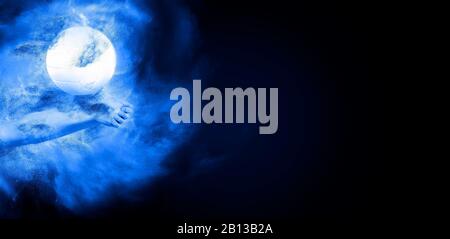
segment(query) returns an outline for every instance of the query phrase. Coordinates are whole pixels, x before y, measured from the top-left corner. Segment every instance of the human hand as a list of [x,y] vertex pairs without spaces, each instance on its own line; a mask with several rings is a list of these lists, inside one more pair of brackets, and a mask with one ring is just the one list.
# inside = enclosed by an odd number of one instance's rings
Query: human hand
[[106,126],[118,128],[125,124],[130,118],[132,116],[133,110],[132,106],[128,104],[124,104],[119,110],[119,111],[112,114],[105,114],[97,115],[95,119],[98,122]]

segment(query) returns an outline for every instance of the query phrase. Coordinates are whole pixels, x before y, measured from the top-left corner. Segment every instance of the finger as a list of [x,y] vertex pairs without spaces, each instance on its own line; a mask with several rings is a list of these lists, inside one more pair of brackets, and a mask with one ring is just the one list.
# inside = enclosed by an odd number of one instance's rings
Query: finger
[[128,107],[122,107],[121,111],[125,113],[132,113],[133,111],[133,109]]
[[129,118],[128,114],[124,112],[120,111],[122,112],[119,112],[118,114],[121,118],[125,120]]
[[117,123],[122,124],[124,122],[124,118],[123,120],[119,115],[115,115],[114,118],[114,119]]
[[121,111],[127,113],[132,113],[133,112],[133,108],[130,106],[125,106],[125,105],[121,107]]
[[111,126],[115,128],[119,128],[120,126],[120,124],[119,123],[114,120],[116,119],[112,119],[111,122]]

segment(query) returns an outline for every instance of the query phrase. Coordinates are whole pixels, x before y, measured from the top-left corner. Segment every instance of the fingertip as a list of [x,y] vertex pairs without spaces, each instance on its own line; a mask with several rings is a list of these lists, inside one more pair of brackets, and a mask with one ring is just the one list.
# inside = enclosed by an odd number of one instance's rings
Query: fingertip
[[119,115],[115,115],[114,118],[114,119],[118,124],[122,124],[124,122],[124,118],[123,120]]
[[125,112],[122,111],[117,114],[121,117],[121,118],[125,120],[128,119],[128,114]]
[[121,108],[128,108],[132,109],[134,107],[130,104],[126,103],[124,104],[123,104]]
[[133,111],[134,110],[130,107],[122,107],[121,110],[122,112],[127,113],[132,113]]

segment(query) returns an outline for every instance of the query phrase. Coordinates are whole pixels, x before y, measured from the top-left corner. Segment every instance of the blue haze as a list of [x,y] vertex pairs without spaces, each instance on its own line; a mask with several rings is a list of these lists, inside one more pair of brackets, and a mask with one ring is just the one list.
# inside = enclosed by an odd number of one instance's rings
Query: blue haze
[[[7,152],[0,153],[0,198],[14,202],[21,193],[21,185],[28,184],[36,185],[39,191],[51,190],[54,196],[44,198],[57,206],[78,213],[83,213],[83,209],[95,207],[104,203],[113,195],[119,195],[124,198],[135,198],[133,191],[150,182],[154,176],[164,173],[159,164],[176,146],[188,138],[191,132],[181,126],[172,124],[168,112],[172,104],[167,93],[174,86],[167,83],[161,77],[152,74],[152,64],[146,64],[144,74],[137,75],[136,70],[141,62],[142,44],[145,44],[144,29],[152,24],[152,16],[150,12],[143,11],[131,1],[57,1],[34,5],[11,20],[0,24],[1,39],[0,47],[0,122],[20,119],[26,114],[51,108],[56,108],[61,111],[80,111],[89,112],[105,104],[116,108],[126,102],[133,104],[136,112],[132,121],[124,128],[118,129],[102,127],[83,131],[55,140],[39,144],[19,147]],[[98,94],[91,96],[71,96],[56,88],[47,75],[45,67],[45,55],[47,49],[58,34],[67,27],[86,25],[101,31],[111,40],[117,52],[117,65],[115,75],[109,84]],[[184,18],[185,22],[179,25],[186,26],[186,33],[180,40],[180,47],[189,48],[189,36],[193,31],[190,22]],[[0,216],[15,215],[8,206],[0,204]],[[160,90],[148,90],[154,88]]]

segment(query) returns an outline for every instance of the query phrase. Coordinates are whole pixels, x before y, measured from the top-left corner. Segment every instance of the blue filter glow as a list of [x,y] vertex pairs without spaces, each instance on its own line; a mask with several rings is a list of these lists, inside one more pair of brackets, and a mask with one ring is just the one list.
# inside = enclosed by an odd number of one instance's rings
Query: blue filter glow
[[[133,200],[133,191],[151,182],[153,177],[164,173],[159,163],[179,144],[185,141],[192,132],[181,125],[176,125],[171,122],[168,113],[172,104],[169,100],[168,93],[173,86],[165,82],[164,78],[152,73],[152,63],[147,63],[138,75],[137,67],[142,63],[142,50],[146,42],[144,30],[153,24],[152,13],[141,9],[132,1],[57,1],[34,4],[19,15],[8,21],[0,24],[0,122],[16,121],[28,114],[56,108],[60,112],[83,112],[88,114],[104,107],[115,109],[126,103],[133,105],[135,114],[126,125],[120,128],[100,126],[84,130],[53,140],[37,144],[27,145],[0,151],[0,197],[13,202],[21,192],[23,185],[32,184],[42,195],[50,194],[46,199],[58,206],[81,214],[84,209],[101,205],[114,195]],[[47,52],[55,43],[62,32],[73,27],[95,29],[109,40],[114,48],[114,63],[111,58],[105,60],[106,64],[115,64],[101,68],[99,79],[103,81],[96,91],[77,91],[78,87],[67,88],[84,94],[72,94],[57,86],[49,74],[46,64]],[[190,35],[192,31],[189,19],[179,18],[183,23],[178,25],[189,28],[180,40],[180,46],[188,47]],[[65,56],[56,55],[54,64],[58,67],[58,62],[64,63]],[[0,205],[0,214],[8,210],[8,205]],[[57,80],[73,79],[68,76],[57,76]],[[63,74],[70,74],[69,70]]]

